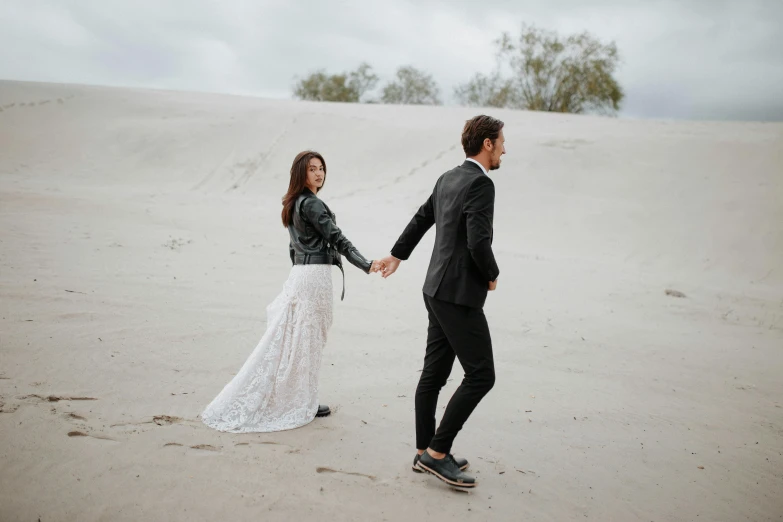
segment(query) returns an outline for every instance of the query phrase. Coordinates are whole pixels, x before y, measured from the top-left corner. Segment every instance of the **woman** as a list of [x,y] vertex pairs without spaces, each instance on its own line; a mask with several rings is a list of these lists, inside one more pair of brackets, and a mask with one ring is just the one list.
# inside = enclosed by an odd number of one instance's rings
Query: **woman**
[[366,273],[377,272],[382,267],[380,262],[366,260],[345,237],[336,225],[334,213],[316,195],[324,186],[327,171],[324,158],[316,152],[304,151],[296,156],[291,168],[289,189],[283,200],[282,222],[288,229],[290,237],[289,249],[293,267],[281,293],[267,308],[267,330],[257,346],[240,370],[200,416],[204,423],[217,430],[236,433],[280,431],[304,426],[317,417],[331,414],[329,407],[318,405],[318,390],[321,356],[332,321],[333,292],[331,266],[336,265],[342,270],[341,255]]

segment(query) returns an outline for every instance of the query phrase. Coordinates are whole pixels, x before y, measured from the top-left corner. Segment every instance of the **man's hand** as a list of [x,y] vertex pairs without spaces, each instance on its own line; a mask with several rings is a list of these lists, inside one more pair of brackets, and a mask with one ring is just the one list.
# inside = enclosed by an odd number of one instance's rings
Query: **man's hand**
[[489,291],[494,291],[497,287],[497,280],[493,281],[490,281],[488,287]]
[[401,262],[401,260],[391,255],[384,258],[379,261],[383,264],[382,270],[381,268],[382,277],[386,278],[395,273]]

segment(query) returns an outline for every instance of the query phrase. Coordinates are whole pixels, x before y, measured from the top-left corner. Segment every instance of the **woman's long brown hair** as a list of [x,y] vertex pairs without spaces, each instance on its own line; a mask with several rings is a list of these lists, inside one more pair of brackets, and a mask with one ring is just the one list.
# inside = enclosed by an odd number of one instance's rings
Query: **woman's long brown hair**
[[325,161],[321,154],[307,150],[299,153],[294,160],[290,172],[290,182],[288,190],[282,200],[283,208],[281,217],[284,227],[288,227],[292,220],[293,213],[296,200],[306,187],[307,176],[310,160],[316,158],[320,160],[324,168],[324,182],[318,192],[322,188],[326,181],[326,174],[327,170]]

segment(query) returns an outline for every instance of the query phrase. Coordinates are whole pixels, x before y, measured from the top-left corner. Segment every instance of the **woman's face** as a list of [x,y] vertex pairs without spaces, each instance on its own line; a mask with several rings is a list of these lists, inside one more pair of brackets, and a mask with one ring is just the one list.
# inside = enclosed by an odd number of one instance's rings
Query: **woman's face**
[[311,158],[309,161],[307,173],[307,186],[313,193],[317,193],[323,186],[325,179],[325,175],[326,175],[324,167],[320,159],[316,158]]

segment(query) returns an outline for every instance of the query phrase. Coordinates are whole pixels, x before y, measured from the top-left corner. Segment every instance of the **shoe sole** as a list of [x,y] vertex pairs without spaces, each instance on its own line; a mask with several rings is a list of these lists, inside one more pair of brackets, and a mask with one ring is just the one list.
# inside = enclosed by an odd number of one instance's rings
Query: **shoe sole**
[[457,488],[464,489],[471,489],[476,487],[476,483],[461,483],[455,482],[444,477],[438,473],[422,464],[418,461],[417,465],[422,471],[433,475],[442,481],[450,486]]
[[[418,468],[415,464],[413,467],[412,465],[412,470],[417,473],[425,473],[427,472],[423,470]],[[469,463],[459,468],[463,472],[469,469]]]
[[329,411],[325,413],[317,413],[316,416],[318,418],[326,417],[330,415],[331,413],[331,411]]

